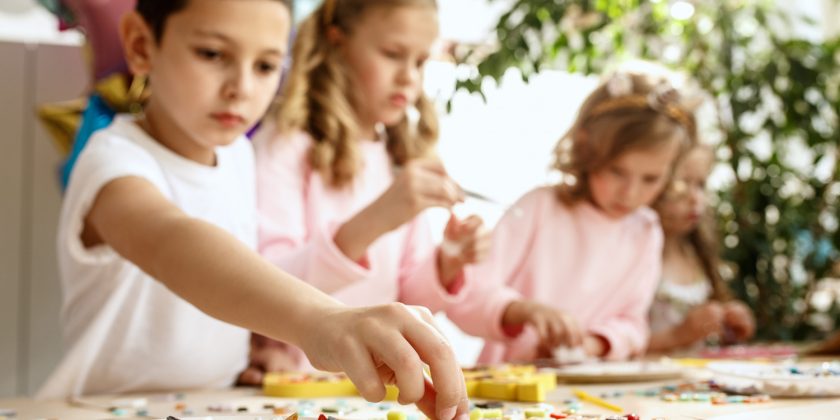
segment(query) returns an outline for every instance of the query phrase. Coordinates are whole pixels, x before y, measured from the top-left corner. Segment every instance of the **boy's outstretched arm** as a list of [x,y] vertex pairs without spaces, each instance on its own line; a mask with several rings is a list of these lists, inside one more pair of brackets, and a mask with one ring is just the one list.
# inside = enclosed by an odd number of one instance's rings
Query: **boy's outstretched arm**
[[[100,190],[86,218],[82,237],[87,246],[105,243],[186,300],[213,317],[301,347],[316,367],[327,370],[345,371],[367,400],[380,400],[385,394],[383,382],[394,382],[400,388],[400,403],[415,403],[431,418],[451,419],[467,415],[468,405],[463,376],[451,348],[433,325],[430,313],[400,304],[392,304],[369,308],[349,308],[273,266],[225,231],[211,224],[188,216],[170,202],[149,182],[139,177],[123,177],[110,182]],[[427,385],[423,371],[423,362],[430,366],[434,389]]]

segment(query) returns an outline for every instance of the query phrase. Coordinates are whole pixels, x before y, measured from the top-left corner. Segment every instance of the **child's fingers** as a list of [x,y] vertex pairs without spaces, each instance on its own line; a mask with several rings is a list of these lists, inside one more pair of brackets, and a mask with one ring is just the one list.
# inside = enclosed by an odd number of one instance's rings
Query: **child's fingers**
[[531,323],[537,332],[541,342],[547,343],[551,343],[551,331],[550,322],[541,316],[536,316],[532,318]]
[[[342,349],[342,368],[345,372],[350,380],[354,383],[360,394],[365,399],[372,402],[381,401],[385,396],[386,391],[383,382],[368,350],[360,346],[351,344]],[[374,340],[375,343],[382,340]]]
[[444,197],[453,200],[452,205],[464,201],[466,197],[464,192],[460,186],[449,176],[445,168],[441,162],[437,160],[423,160],[417,162],[418,172],[430,175],[442,183],[445,193]]
[[439,207],[450,208],[459,202],[463,200],[463,194],[454,182],[447,177],[428,172],[418,174],[418,193],[422,203],[420,208]]
[[429,379],[424,377],[424,393],[420,400],[415,403],[416,405],[428,418],[433,419],[437,417],[438,415],[436,408],[437,393]]
[[388,341],[388,350],[377,353],[377,357],[388,367],[389,373],[393,373],[396,384],[399,390],[399,404],[408,404],[418,401],[423,396],[424,390],[424,383],[423,364],[414,349],[404,337],[395,333]]
[[450,212],[450,216],[444,230],[444,238],[457,238],[461,229],[460,230],[461,223],[457,217],[454,212]]
[[483,226],[483,220],[479,216],[475,215],[471,215],[462,221],[463,230],[472,234],[478,232]]
[[578,324],[575,319],[568,315],[566,315],[568,322],[566,326],[569,331],[570,341],[573,347],[577,347],[582,346],[583,342],[584,333]]
[[489,254],[491,247],[491,242],[485,238],[480,237],[478,238],[472,238],[465,242],[462,247],[464,260],[470,263],[481,261]]
[[546,335],[543,340],[543,341],[548,348],[553,349],[557,347],[565,342],[564,337],[564,330],[562,324],[559,319],[555,317],[550,319],[546,323]]
[[240,374],[236,382],[237,385],[254,386],[258,385],[262,385],[263,375],[263,371],[255,366],[249,366],[242,372]]
[[574,341],[573,324],[565,314],[561,314],[559,318],[560,329],[559,338],[562,344],[564,344],[569,347],[575,347]]
[[727,323],[734,331],[736,334],[738,339],[745,339],[750,337],[753,333],[755,327],[751,317],[740,314],[742,316],[736,316],[731,318]]
[[404,305],[410,312],[410,313],[428,326],[434,329],[445,342],[449,345],[445,338],[445,334],[443,332],[434,321],[434,316],[430,310],[426,306],[408,305]]
[[468,410],[466,391],[462,372],[452,350],[441,333],[426,320],[417,321],[420,316],[414,315],[415,322],[408,322],[404,331],[405,336],[419,354],[421,359],[429,365],[436,393],[434,414],[441,419],[450,420],[454,418],[456,414],[466,414]]

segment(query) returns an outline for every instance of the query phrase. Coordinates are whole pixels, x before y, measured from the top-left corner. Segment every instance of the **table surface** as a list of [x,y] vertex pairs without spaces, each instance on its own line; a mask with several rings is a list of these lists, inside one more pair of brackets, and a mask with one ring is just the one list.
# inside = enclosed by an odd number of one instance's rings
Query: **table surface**
[[[180,418],[198,416],[236,416],[238,413],[214,413],[211,408],[227,407],[231,408],[248,407],[250,417],[243,413],[237,418],[257,418],[259,414],[271,414],[263,408],[269,404],[278,407],[296,403],[300,401],[262,396],[259,389],[249,388],[237,388],[217,391],[201,390],[195,392],[86,397],[76,401],[41,401],[23,398],[13,399],[0,399],[0,420],[4,410],[14,410],[17,416],[12,419],[69,419],[162,418],[172,415]],[[561,409],[566,408],[566,401],[574,398],[574,390],[582,390],[594,396],[610,395],[607,401],[622,408],[623,413],[636,413],[643,419],[659,419],[682,420],[707,419],[737,414],[738,420],[752,412],[755,419],[768,420],[772,417],[763,411],[779,411],[781,418],[792,418],[790,412],[781,415],[787,409],[797,413],[808,413],[802,419],[831,419],[840,418],[840,398],[809,398],[775,399],[765,403],[716,405],[706,401],[682,402],[667,402],[656,396],[641,396],[639,391],[658,389],[663,386],[684,383],[684,379],[675,381],[661,381],[620,384],[580,385],[561,384],[548,394],[547,402]],[[620,414],[583,401],[580,414]],[[377,410],[381,406],[366,403],[359,398],[342,398],[348,404],[370,410]],[[126,408],[121,414],[111,411],[116,406],[128,407],[141,403],[146,407],[148,415],[139,417],[137,408]],[[700,368],[687,372],[686,379],[699,380],[707,378],[708,374]],[[334,406],[337,401],[333,399],[311,399],[318,406]],[[384,402],[384,407],[399,408],[394,402]],[[360,418],[359,413],[347,417]],[[184,414],[185,406],[191,412]]]

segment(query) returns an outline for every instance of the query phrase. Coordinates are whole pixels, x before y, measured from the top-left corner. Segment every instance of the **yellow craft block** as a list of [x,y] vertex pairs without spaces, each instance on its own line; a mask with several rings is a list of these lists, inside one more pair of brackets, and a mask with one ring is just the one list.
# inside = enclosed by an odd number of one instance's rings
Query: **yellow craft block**
[[406,413],[399,411],[388,411],[386,419],[389,420],[407,420],[407,416]]
[[465,384],[467,393],[469,398],[474,398],[478,397],[479,389],[480,382],[477,380],[466,380]]
[[480,382],[479,387],[478,398],[505,400],[512,401],[516,399],[517,393],[517,383],[510,381],[487,380]]
[[390,401],[397,401],[399,396],[399,392],[398,388],[394,385],[386,385],[386,393],[385,400]]
[[269,373],[265,375],[263,383],[263,393],[268,396],[288,398],[306,398],[333,397],[354,396],[358,395],[356,388],[350,380],[345,378],[338,379],[334,378],[322,381],[301,379],[301,374],[277,373]]
[[528,375],[536,373],[536,366],[532,365],[514,365],[509,367],[508,372],[514,375],[520,376],[523,375]]
[[518,384],[516,400],[523,402],[544,402],[546,399],[546,388],[543,383],[534,381],[536,382]]
[[538,382],[543,384],[543,385],[547,391],[554,390],[557,386],[557,377],[555,373],[547,372],[540,372],[535,374],[531,377]]
[[525,418],[542,418],[547,417],[547,413],[543,410],[537,409],[529,409],[525,410]]
[[503,416],[502,410],[498,409],[484,409],[480,412],[482,413],[482,417],[483,419],[487,419],[496,418],[501,419]]

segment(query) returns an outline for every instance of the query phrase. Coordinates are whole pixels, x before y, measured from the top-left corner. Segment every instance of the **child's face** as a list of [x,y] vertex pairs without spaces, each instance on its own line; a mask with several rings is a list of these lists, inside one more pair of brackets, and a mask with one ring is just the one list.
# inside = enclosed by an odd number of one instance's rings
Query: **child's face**
[[273,0],[191,0],[186,8],[169,17],[161,40],[150,48],[148,64],[152,95],[145,112],[151,122],[154,115],[159,137],[169,137],[170,142],[188,142],[183,147],[196,146],[211,150],[216,146],[229,144],[249,129],[265,112],[277,90],[288,39],[290,20],[289,12],[282,2]]
[[438,36],[438,23],[436,9],[426,6],[407,6],[394,8],[374,8],[364,14],[354,26],[351,33],[343,45],[344,58],[350,69],[352,84],[356,87],[354,105],[363,127],[371,127],[377,123],[395,124],[403,118],[406,108],[417,101],[422,91],[424,65]]
[[678,152],[679,145],[676,141],[672,141],[666,146],[645,150],[629,151],[620,155],[602,168],[591,173],[589,177],[589,187],[593,203],[609,217],[620,218],[628,215],[643,206],[651,204],[661,191],[668,179],[669,172]]
[[672,184],[665,192],[657,207],[664,231],[669,234],[682,235],[687,234],[696,229],[707,206],[706,182],[713,164],[713,155],[710,150],[703,148],[694,148],[684,158],[675,172]]

